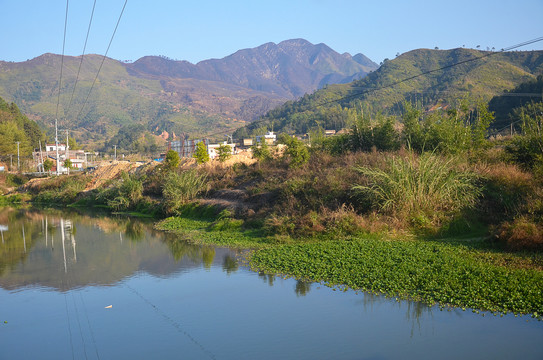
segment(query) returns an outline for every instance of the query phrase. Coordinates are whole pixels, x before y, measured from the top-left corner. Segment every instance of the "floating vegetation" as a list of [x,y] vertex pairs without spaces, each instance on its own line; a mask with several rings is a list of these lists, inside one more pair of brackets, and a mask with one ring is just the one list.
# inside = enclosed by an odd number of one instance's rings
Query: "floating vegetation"
[[479,249],[467,245],[420,241],[391,241],[357,238],[349,241],[332,241],[308,244],[287,245],[259,250],[253,253],[250,260],[251,268],[270,273],[281,273],[298,278],[324,282],[333,287],[340,285],[397,298],[421,301],[426,303],[502,313],[531,314],[539,319],[543,313],[543,273],[534,262],[534,258],[523,258],[519,255],[512,259],[510,254]]

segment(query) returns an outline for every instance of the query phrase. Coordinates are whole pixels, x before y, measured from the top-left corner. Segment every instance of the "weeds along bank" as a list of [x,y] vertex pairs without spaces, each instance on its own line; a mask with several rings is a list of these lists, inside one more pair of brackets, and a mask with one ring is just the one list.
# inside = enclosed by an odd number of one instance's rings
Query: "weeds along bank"
[[[447,113],[440,119],[404,119],[404,128],[397,127],[387,118],[374,120],[361,118],[347,135],[314,140],[310,149],[298,139],[285,136],[280,139],[284,145],[281,154],[266,146],[254,148],[257,163],[228,165],[206,162],[199,166],[183,164],[171,153],[161,165],[122,172],[99,187],[85,191],[93,180],[91,175],[53,178],[27,189],[36,203],[84,205],[105,207],[117,212],[136,212],[167,218],[156,225],[161,229],[175,231],[185,240],[235,246],[258,248],[249,259],[252,266],[263,271],[278,273],[433,303],[474,308],[483,310],[541,314],[543,219],[543,187],[538,154],[532,143],[517,137],[508,141],[490,142],[481,136],[481,126],[467,126],[458,114]],[[434,240],[439,238],[466,239],[462,241]],[[481,119],[487,119],[481,109]]]

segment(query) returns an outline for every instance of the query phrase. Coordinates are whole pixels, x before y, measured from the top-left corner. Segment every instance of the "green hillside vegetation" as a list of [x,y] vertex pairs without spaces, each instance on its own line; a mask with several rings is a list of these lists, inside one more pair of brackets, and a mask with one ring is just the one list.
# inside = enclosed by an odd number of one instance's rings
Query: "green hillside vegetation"
[[[381,67],[364,78],[348,84],[331,85],[303,97],[297,101],[291,101],[271,111],[258,122],[246,129],[238,131],[239,135],[253,132],[264,123],[267,127],[279,132],[291,132],[302,134],[316,128],[337,130],[353,124],[352,108],[370,115],[383,114],[393,114],[400,116],[403,110],[402,105],[406,100],[426,112],[440,107],[457,106],[458,100],[468,96],[473,107],[477,101],[488,101],[495,95],[514,88],[522,83],[535,80],[543,71],[543,51],[491,53],[469,49],[435,50],[418,49],[403,54],[392,60],[386,61]],[[460,62],[478,58],[485,57],[456,66],[451,65]],[[425,74],[404,82],[401,81],[424,73]],[[440,68],[445,69],[429,73],[425,73]]]
[[38,147],[40,139],[44,145],[45,136],[38,125],[34,121],[30,120],[24,115],[23,115],[15,103],[7,103],[4,99],[0,98],[0,156],[5,162],[8,154],[17,155],[17,147],[16,142],[20,142],[19,147],[19,152],[21,156],[27,156],[31,154],[33,149]]
[[[168,131],[179,134],[196,129],[203,129],[197,124],[202,116],[193,110],[174,107],[167,99],[161,99],[163,91],[160,81],[130,76],[121,62],[106,58],[98,79],[84,108],[83,104],[88,95],[103,57],[96,55],[86,55],[73,98],[69,107],[80,61],[80,57],[65,57],[60,103],[58,114],[59,126],[70,129],[71,134],[80,142],[86,144],[96,144],[92,147],[97,149],[103,146],[105,140],[114,136],[122,126],[137,124],[152,132],[159,126],[159,133],[167,127]],[[60,56],[45,54],[26,63],[9,64],[9,71],[0,71],[0,95],[10,99],[19,104],[25,113],[30,114],[47,129],[50,137],[54,135],[54,125],[58,96],[58,70],[60,66]],[[0,70],[8,66],[0,63]],[[227,128],[229,124],[223,121],[223,125]],[[221,117],[212,117],[216,122]],[[204,126],[210,126],[209,122],[204,122]]]
[[510,91],[504,90],[504,95],[498,95],[492,98],[489,103],[489,109],[496,114],[496,119],[493,127],[498,130],[505,128],[513,122],[514,123],[514,130],[520,131],[521,125],[519,119],[514,118],[514,111],[515,109],[533,102],[543,102],[543,75],[539,75],[536,79],[520,84]]

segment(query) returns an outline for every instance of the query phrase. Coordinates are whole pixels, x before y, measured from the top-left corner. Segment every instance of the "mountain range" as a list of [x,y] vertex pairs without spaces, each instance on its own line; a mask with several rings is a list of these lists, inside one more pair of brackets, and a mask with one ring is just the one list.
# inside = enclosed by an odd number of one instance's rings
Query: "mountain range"
[[[349,125],[354,109],[367,115],[387,114],[401,115],[404,102],[408,102],[426,112],[458,105],[459,101],[465,98],[472,104],[478,101],[488,102],[494,96],[504,96],[521,84],[535,80],[537,76],[543,74],[543,51],[526,51],[492,52],[461,48],[447,50],[425,49],[412,50],[384,63],[377,69],[364,78],[345,84],[334,84],[302,97],[295,102],[290,101],[270,111],[261,122],[248,124],[248,129],[240,129],[237,133],[238,137],[253,132],[260,127],[266,126],[278,131],[305,133],[316,127],[338,130]],[[496,126],[508,125],[501,120],[496,122]]]
[[[365,76],[379,66],[362,54],[340,54],[323,44],[314,45],[303,39],[292,39],[275,44],[268,43],[255,48],[241,50],[222,59],[210,59],[195,64],[185,61],[176,61],[162,56],[146,56],[132,63],[123,62],[96,55],[73,57],[48,54],[20,63],[0,61],[0,97],[17,104],[26,115],[48,129],[57,116],[62,128],[68,128],[83,142],[96,142],[112,136],[124,125],[141,124],[156,134],[167,132],[201,135],[212,130],[218,131],[231,129],[256,119],[278,105],[333,83],[347,83]],[[62,61],[63,68],[59,102],[59,75]]]

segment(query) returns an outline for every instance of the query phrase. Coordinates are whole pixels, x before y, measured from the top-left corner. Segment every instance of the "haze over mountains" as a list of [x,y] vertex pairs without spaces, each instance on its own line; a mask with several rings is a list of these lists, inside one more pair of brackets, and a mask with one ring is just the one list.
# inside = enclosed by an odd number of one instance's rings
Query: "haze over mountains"
[[[276,106],[329,84],[344,83],[361,78],[379,67],[362,54],[340,54],[323,44],[314,45],[303,39],[286,40],[278,44],[268,43],[253,49],[244,49],[222,59],[207,60],[194,64],[184,61],[177,61],[157,56],[146,56],[130,64],[106,58],[97,81],[84,107],[85,102],[102,59],[100,55],[85,55],[74,94],[72,99],[73,86],[76,81],[81,57],[65,57],[58,118],[64,127],[72,129],[80,137],[89,141],[112,136],[121,126],[132,123],[141,124],[156,133],[164,131],[180,133],[200,132],[238,127],[244,122],[254,120]],[[16,103],[31,118],[44,125],[49,125],[55,119],[58,90],[61,55],[45,54],[29,61],[17,63],[0,61],[0,97]]]

